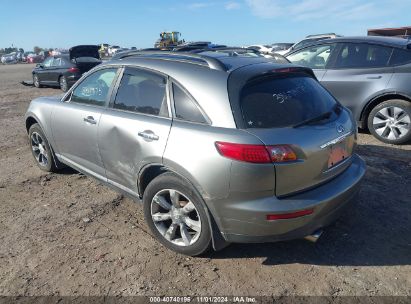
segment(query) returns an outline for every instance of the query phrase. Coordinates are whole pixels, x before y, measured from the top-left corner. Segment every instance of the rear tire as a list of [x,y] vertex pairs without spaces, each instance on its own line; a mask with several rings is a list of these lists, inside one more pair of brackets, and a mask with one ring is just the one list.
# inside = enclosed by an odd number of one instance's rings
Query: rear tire
[[69,88],[68,86],[67,79],[64,75],[62,76],[60,76],[59,81],[60,88],[63,92],[67,92]]
[[29,132],[29,141],[32,154],[35,160],[38,167],[42,170],[48,172],[57,172],[58,170],[55,161],[55,157],[54,153],[49,144],[46,137],[39,124],[35,123],[30,127]]
[[41,88],[41,84],[39,78],[37,74],[33,74],[33,83],[36,88]]
[[198,256],[208,251],[211,246],[211,231],[206,209],[202,199],[194,188],[181,178],[171,173],[164,173],[153,180],[147,187],[144,193],[143,199],[145,219],[150,229],[157,239],[166,247],[178,253],[191,256]]
[[395,100],[388,100],[381,103],[374,107],[370,113],[367,120],[368,128],[372,135],[381,141],[390,144],[402,144],[411,140],[411,102],[397,99]]

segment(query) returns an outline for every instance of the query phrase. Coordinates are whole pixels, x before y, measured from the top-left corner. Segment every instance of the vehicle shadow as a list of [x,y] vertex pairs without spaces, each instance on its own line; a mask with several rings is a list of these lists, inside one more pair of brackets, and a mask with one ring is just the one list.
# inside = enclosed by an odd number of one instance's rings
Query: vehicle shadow
[[411,265],[411,151],[386,146],[360,145],[357,152],[364,158],[367,164],[367,171],[359,197],[354,203],[351,208],[346,211],[336,223],[326,228],[323,235],[316,244],[303,240],[262,244],[234,244],[218,252],[212,253],[212,258],[221,259],[264,257],[264,265],[288,264],[293,263],[324,265],[349,266]]
[[58,172],[59,175],[75,175],[75,174],[79,175],[83,175],[83,174],[70,167],[65,167],[61,169]]

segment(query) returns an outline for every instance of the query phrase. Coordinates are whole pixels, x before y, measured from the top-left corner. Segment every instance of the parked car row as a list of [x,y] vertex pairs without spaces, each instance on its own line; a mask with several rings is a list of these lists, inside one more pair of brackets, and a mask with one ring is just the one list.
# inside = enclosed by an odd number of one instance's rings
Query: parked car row
[[18,59],[17,52],[13,52],[11,53],[2,55],[0,59],[1,63],[4,64],[13,64],[18,62]]
[[129,50],[136,50],[136,47],[127,48],[123,48],[117,45],[111,45],[104,43],[100,45],[99,52],[101,57],[110,57],[114,56],[117,53]]

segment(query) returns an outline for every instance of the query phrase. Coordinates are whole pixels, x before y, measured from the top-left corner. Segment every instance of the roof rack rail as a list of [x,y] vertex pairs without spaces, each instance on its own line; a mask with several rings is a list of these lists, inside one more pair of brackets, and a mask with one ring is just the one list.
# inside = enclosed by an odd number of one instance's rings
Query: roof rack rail
[[158,50],[160,51],[135,51],[123,52],[115,55],[112,59],[121,59],[129,57],[139,56],[153,59],[174,60],[189,61],[197,63],[201,62],[205,65],[212,69],[223,71],[227,71],[227,67],[219,60],[216,58],[209,56],[193,53],[178,52],[164,51]]
[[202,52],[223,52],[240,53],[248,53],[261,54],[259,51],[253,48],[232,47],[231,47],[218,47],[214,48],[204,49],[199,49],[195,51]]

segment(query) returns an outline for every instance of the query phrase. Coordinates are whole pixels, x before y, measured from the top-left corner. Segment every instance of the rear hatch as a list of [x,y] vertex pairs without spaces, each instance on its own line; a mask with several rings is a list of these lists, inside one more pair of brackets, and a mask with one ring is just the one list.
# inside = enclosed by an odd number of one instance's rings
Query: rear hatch
[[[352,120],[350,112],[341,106],[318,82],[312,74],[311,70],[296,68],[282,68],[264,73],[252,71],[253,67],[246,67],[238,70],[237,76],[230,77],[229,83],[239,78],[238,72],[250,76],[239,91],[236,106],[230,93],[230,98],[238,126],[259,138],[265,146],[285,145],[291,148],[297,156],[297,160],[281,162],[273,162],[276,176],[275,194],[280,197],[306,190],[326,182],[341,173],[349,166],[355,145],[356,127]],[[236,86],[240,85],[237,80]]]
[[96,45],[81,45],[70,48],[69,52],[70,60],[71,61],[76,64],[77,68],[83,73],[88,71],[97,65],[101,63],[99,52],[98,53],[99,47]]

